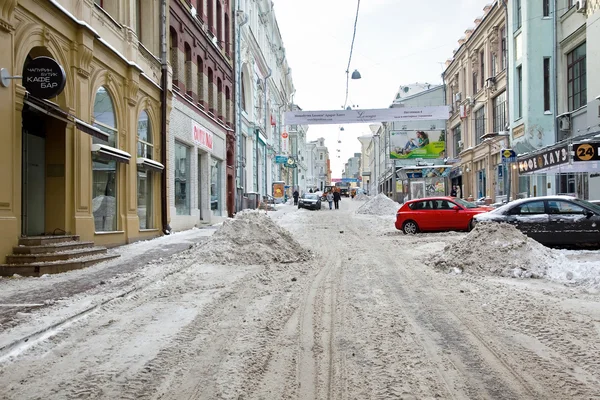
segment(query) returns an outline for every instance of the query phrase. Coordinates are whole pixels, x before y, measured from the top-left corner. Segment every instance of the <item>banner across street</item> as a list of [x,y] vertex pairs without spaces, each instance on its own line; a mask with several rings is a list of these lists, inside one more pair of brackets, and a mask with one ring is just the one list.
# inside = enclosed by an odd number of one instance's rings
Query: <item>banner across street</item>
[[285,125],[291,125],[332,124],[355,123],[365,123],[382,122],[405,121],[442,120],[448,119],[449,113],[449,106],[427,106],[425,107],[401,107],[381,109],[349,110],[343,110],[337,111],[333,110],[317,111],[291,111],[285,113]]

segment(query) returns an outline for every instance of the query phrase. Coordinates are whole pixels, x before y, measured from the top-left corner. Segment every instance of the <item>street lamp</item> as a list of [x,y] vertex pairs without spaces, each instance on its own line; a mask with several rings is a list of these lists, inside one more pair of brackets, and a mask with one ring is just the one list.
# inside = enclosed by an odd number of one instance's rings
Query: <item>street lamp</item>
[[355,69],[352,74],[351,79],[361,79],[361,75],[358,70]]

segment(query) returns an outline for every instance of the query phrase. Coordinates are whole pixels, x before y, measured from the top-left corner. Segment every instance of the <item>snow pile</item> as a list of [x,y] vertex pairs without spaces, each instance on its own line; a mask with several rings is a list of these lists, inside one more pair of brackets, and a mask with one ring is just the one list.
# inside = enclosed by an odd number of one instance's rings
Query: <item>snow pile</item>
[[354,197],[358,200],[370,200],[371,198],[371,197],[362,192],[360,192]]
[[220,228],[209,240],[198,245],[193,251],[193,256],[203,263],[247,265],[268,264],[275,262],[284,263],[289,263],[308,260],[311,254],[299,244],[288,231],[282,228],[274,222],[265,213],[254,210],[246,210],[237,214],[235,218],[226,220]]
[[397,212],[401,205],[392,200],[382,193],[381,193],[376,196],[368,201],[356,210],[356,214],[382,215],[393,215]]
[[502,223],[479,223],[464,239],[446,246],[443,252],[431,256],[430,260],[436,268],[457,272],[465,272],[473,274],[490,274],[508,277],[539,278],[546,276],[549,269],[559,267],[564,261],[564,257],[558,252],[544,246],[525,235],[511,225]]

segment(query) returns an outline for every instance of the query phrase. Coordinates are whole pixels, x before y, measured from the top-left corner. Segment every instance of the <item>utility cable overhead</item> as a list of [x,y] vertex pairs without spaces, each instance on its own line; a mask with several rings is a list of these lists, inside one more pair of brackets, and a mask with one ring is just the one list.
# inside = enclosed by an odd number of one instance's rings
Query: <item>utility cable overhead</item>
[[358,16],[359,15],[360,1],[361,0],[357,0],[357,6],[355,19],[354,23],[353,34],[350,51],[348,63],[346,71],[346,91],[344,105],[343,109],[344,108],[345,109],[347,105],[349,85],[349,72],[350,66],[353,50],[356,33]]

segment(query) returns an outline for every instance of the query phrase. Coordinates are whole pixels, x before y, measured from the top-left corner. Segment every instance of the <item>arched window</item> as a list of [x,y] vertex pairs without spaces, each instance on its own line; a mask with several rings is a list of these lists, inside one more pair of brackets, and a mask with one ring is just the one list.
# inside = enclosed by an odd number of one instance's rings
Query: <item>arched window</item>
[[[116,231],[118,218],[117,209],[117,165],[116,161],[105,157],[97,153],[93,153],[92,159],[93,169],[92,204],[95,228],[95,232]],[[100,87],[96,93],[93,112],[94,116],[94,125],[108,135],[107,140],[109,146],[116,147],[117,143],[117,130],[116,117],[112,99],[108,91],[104,87]],[[105,144],[107,143],[94,137],[94,143]]]
[[[154,172],[146,168],[138,168],[137,175],[137,189],[138,193],[137,200],[137,209],[139,221],[139,229],[149,229],[154,228],[153,195],[153,184]],[[154,150],[152,132],[152,127],[148,115],[146,111],[142,111],[138,119],[138,127],[137,131],[138,141],[138,147],[137,156],[149,159],[153,159],[154,155]]]
[[217,117],[222,120],[224,120],[223,109],[223,89],[222,80],[219,78],[217,78]]
[[213,113],[213,115],[215,111],[214,96],[214,89],[213,72],[211,68],[208,68],[208,101],[209,111]]
[[[104,87],[100,87],[96,93],[94,105],[94,125],[107,134],[108,134],[107,144],[112,147],[117,147],[117,139],[116,118],[114,110],[113,102],[109,93]],[[98,139],[94,138],[95,141],[103,142]]]
[[190,45],[186,41],[185,46],[185,88],[187,96],[193,96],[192,73],[192,53]]
[[179,78],[178,61],[178,43],[177,34],[174,28],[172,26],[170,29],[170,39],[169,60],[172,68],[173,74],[173,86],[177,86]]
[[203,107],[203,101],[205,100],[204,89],[204,64],[201,56],[199,55],[197,58],[197,95],[198,103],[200,103]]

